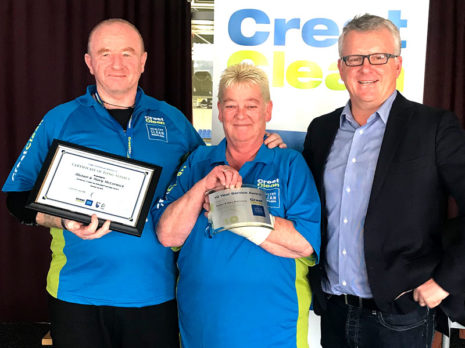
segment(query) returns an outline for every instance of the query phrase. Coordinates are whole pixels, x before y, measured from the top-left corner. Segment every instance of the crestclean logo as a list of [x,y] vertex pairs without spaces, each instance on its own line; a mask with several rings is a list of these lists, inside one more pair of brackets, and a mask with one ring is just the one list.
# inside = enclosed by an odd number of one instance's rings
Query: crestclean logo
[[145,118],[146,123],[149,124],[154,124],[165,125],[165,121],[164,121],[163,117],[158,117],[146,115]]
[[159,141],[168,142],[168,135],[167,130],[164,119],[163,117],[153,116],[146,115],[145,118],[148,136],[149,141],[150,140],[154,140]]
[[271,208],[280,208],[280,187],[279,178],[275,178],[277,179],[268,180],[262,179],[257,179],[257,187],[261,189],[265,192],[268,205]]
[[269,180],[259,179],[257,181],[257,187],[260,188],[278,188],[280,187],[279,182],[279,178],[277,178],[273,180]]

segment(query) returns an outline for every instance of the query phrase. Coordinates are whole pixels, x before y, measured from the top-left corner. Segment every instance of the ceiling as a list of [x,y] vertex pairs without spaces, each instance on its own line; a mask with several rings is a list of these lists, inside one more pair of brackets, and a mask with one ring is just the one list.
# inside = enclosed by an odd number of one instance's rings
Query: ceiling
[[191,0],[191,7],[192,19],[191,23],[192,27],[193,43],[199,43],[212,44],[214,35],[213,36],[214,22],[214,0]]

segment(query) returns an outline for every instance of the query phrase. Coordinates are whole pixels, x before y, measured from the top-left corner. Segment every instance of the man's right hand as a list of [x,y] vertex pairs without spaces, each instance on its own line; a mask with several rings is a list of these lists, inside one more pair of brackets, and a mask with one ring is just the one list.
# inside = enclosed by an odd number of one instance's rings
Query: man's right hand
[[112,231],[109,229],[111,221],[107,220],[99,229],[98,226],[98,218],[96,214],[92,214],[91,221],[87,226],[83,223],[72,220],[64,219],[54,216],[38,212],[36,218],[36,222],[40,225],[45,227],[64,228],[69,231],[73,233],[80,238],[85,240],[98,239]]
[[208,219],[208,214],[210,209],[210,205],[209,198],[207,194],[210,190],[220,187],[229,188],[240,188],[242,185],[242,178],[237,170],[229,166],[225,165],[220,165],[213,168],[208,175],[204,177],[205,187],[205,196],[202,208],[206,210],[205,215]]
[[242,178],[237,170],[229,166],[225,165],[219,165],[212,169],[209,174],[203,178],[204,184],[205,193],[211,190],[222,186],[226,189],[233,188],[240,188],[242,185]]

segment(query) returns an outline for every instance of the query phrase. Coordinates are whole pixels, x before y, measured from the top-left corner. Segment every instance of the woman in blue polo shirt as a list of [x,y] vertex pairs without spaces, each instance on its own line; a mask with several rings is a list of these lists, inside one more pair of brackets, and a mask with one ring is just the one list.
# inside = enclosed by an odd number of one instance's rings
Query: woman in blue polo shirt
[[[268,79],[263,71],[251,65],[241,64],[226,69],[220,82],[218,107],[220,121],[224,124],[225,138],[218,146],[202,147],[195,150],[178,173],[177,180],[168,190],[166,197],[158,203],[158,214],[162,214],[157,229],[157,235],[162,245],[181,248],[178,260],[179,276],[177,295],[182,344],[183,348],[272,347],[307,347],[308,319],[311,297],[310,287],[306,278],[308,267],[317,262],[320,244],[320,204],[313,178],[302,156],[294,150],[282,149],[267,149],[263,144],[266,123],[271,119],[272,103],[269,96]],[[274,217],[274,228],[266,232],[254,233],[235,230],[212,234],[203,209],[206,192],[220,185],[227,188],[239,187],[243,184],[253,185],[265,190],[270,212]]]

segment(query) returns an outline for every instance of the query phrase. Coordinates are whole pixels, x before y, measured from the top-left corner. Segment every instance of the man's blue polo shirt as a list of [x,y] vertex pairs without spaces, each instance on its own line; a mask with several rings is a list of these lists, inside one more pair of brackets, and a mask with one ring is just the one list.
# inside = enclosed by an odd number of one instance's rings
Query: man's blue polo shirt
[[[74,100],[56,107],[47,113],[23,149],[3,187],[3,191],[28,191],[32,189],[53,139],[57,139],[158,165],[163,167],[154,200],[163,195],[170,181],[178,169],[184,155],[204,143],[190,123],[178,109],[166,103],[145,95],[142,89],[138,89],[134,111],[126,131],[121,126],[93,96],[96,91],[95,86],[89,86],[86,94]],[[176,271],[174,252],[159,243],[155,235],[154,224],[149,216],[140,238],[113,231],[97,240],[83,240],[67,230],[51,229],[52,239],[51,245],[52,259],[47,279],[47,291],[53,296],[61,300],[73,303],[125,307],[139,307],[159,304],[174,299]]]

